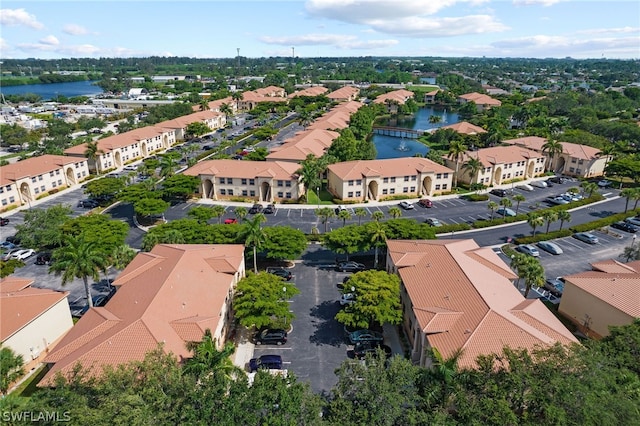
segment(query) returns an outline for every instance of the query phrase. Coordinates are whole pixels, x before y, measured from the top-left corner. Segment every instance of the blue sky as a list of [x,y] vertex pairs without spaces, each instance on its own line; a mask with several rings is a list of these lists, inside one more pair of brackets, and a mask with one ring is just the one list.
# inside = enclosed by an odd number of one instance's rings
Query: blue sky
[[236,57],[238,47],[242,57],[292,56],[307,57],[384,56],[507,57],[640,58],[640,1],[540,0],[377,0],[201,1],[56,1],[4,0],[0,6],[0,58],[32,58],[182,56],[206,58]]

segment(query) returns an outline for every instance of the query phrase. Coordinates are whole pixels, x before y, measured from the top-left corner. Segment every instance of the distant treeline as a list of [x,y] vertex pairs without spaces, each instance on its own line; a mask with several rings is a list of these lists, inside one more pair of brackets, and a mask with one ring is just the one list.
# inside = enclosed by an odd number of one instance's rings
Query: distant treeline
[[78,75],[45,74],[44,74],[37,77],[2,78],[0,81],[0,87],[17,86],[21,85],[40,84],[59,83],[83,81],[89,80],[88,74]]

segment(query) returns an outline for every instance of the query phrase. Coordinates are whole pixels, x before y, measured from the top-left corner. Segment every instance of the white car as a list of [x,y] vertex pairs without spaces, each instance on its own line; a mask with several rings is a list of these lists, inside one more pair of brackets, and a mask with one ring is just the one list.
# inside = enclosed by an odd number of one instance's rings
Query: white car
[[526,245],[521,245],[517,247],[517,250],[521,252],[522,253],[529,255],[533,257],[538,257],[541,255],[535,246],[528,244]]
[[137,171],[137,166],[129,165],[128,165],[123,168],[123,171]]
[[531,186],[534,186],[540,188],[546,188],[548,187],[547,182],[540,180],[536,181],[531,182]]
[[349,305],[355,302],[355,294],[351,293],[346,293],[342,295],[340,299],[340,305],[345,306],[345,305]]
[[399,203],[400,207],[406,210],[409,210],[414,209],[414,205],[413,204],[406,201],[403,201]]
[[531,191],[535,190],[534,189],[533,186],[532,186],[528,184],[521,184],[516,187],[522,190]]
[[35,250],[31,249],[23,249],[13,253],[11,256],[11,259],[21,260],[25,260],[34,255],[35,255]]

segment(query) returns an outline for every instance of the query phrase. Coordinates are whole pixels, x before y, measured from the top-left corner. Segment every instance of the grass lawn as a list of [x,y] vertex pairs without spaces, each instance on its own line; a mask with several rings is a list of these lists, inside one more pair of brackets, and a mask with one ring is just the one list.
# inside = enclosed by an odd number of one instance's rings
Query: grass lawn
[[[333,205],[333,195],[324,189],[320,190],[320,198],[319,205]],[[306,193],[307,195],[307,204],[318,204],[318,197],[316,194],[315,190],[308,189]]]
[[14,395],[20,397],[30,397],[37,389],[36,385],[48,371],[48,367],[45,365],[43,365],[36,371],[26,380],[11,393]]

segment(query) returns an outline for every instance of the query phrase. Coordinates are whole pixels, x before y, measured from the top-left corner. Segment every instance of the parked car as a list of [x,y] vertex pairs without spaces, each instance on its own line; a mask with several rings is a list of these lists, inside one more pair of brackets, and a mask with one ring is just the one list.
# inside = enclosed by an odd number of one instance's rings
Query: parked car
[[258,203],[256,203],[250,208],[249,212],[250,214],[254,214],[261,213],[263,210],[264,209],[262,205]]
[[22,249],[12,253],[12,254],[10,258],[18,260],[23,261],[29,258],[34,255],[35,255],[35,250],[31,249]]
[[37,254],[35,262],[36,265],[46,265],[51,263],[52,257],[51,253],[49,252],[42,252]]
[[554,186],[554,183],[550,180],[552,179],[547,179],[545,182],[547,186],[548,188],[549,186],[549,188]]
[[565,281],[563,277],[556,277],[558,278],[546,280],[544,287],[546,289],[552,294],[557,297],[562,296],[565,285]]
[[435,227],[439,227],[443,225],[442,224],[437,218],[427,218],[426,220],[425,218],[425,223],[426,223],[431,226]]
[[427,199],[420,199],[418,203],[419,205],[426,208],[430,208],[433,207],[433,204],[431,200]]
[[504,197],[507,195],[507,191],[503,189],[496,189],[498,188],[490,190],[490,194],[492,194],[500,197]]
[[561,195],[547,198],[547,202],[548,202],[551,204],[560,205],[567,204],[571,201],[564,199]]
[[272,344],[281,345],[287,342],[287,337],[288,335],[286,331],[282,329],[264,329],[255,334],[254,340],[256,345],[268,344]]
[[399,203],[399,205],[400,207],[406,210],[409,210],[414,209],[414,205],[413,204],[406,201],[403,201]]
[[575,193],[565,193],[560,195],[562,198],[569,202],[582,200],[580,199],[584,198],[579,194]]
[[501,207],[496,210],[496,213],[501,216],[514,217],[516,216],[516,212],[514,210],[507,208]]
[[565,183],[565,179],[561,176],[554,176],[548,179],[548,180],[554,183],[560,184],[564,184]]
[[540,188],[545,188],[548,186],[546,181],[538,180],[536,181],[534,181],[529,185]]
[[392,353],[392,350],[389,346],[385,345],[380,341],[366,341],[364,342],[358,342],[355,346],[353,351],[354,357],[360,359],[364,358],[368,354],[375,354],[378,348],[381,348],[384,352],[387,358],[391,357]]
[[563,254],[563,250],[556,244],[552,242],[548,241],[541,241],[536,244],[539,248],[548,252],[555,255]]
[[625,222],[637,226],[640,226],[640,216],[635,217],[627,218],[626,217]]
[[9,218],[0,218],[0,226],[4,226],[8,225],[10,221]]
[[275,206],[272,204],[268,204],[263,211],[264,214],[273,214],[275,211]]
[[340,272],[356,272],[361,271],[365,269],[364,265],[360,263],[351,261],[347,261],[349,262],[341,262],[337,264],[336,269]]
[[10,250],[14,249],[17,247],[16,244],[13,243],[8,241],[2,241],[4,242],[0,243],[0,247],[1,249]]
[[228,218],[224,220],[224,224],[237,224],[238,222],[236,218]]
[[99,205],[97,201],[88,199],[84,199],[79,201],[77,206],[79,207],[86,208],[90,209],[97,208]]
[[621,230],[625,232],[631,233],[635,233],[639,230],[638,226],[634,225],[631,223],[623,221],[619,222],[617,222],[610,225],[613,228]]
[[602,188],[606,188],[612,185],[612,182],[608,180],[604,179],[597,182],[597,186]]
[[346,210],[348,210],[343,206],[339,206],[337,207],[336,207],[334,211],[336,215],[339,215],[340,212]]
[[2,259],[3,261],[7,261],[11,259],[13,259],[13,255],[18,252],[22,250],[21,248],[14,248],[9,250],[3,255]]
[[250,371],[253,372],[257,371],[258,369],[277,370],[281,370],[283,365],[282,361],[282,357],[279,355],[263,355],[258,358],[254,358],[250,359],[249,364]]
[[5,239],[5,241],[13,244],[17,246],[18,245],[20,244],[21,240],[20,238],[15,235],[11,235],[13,236],[7,236]]
[[137,166],[132,165],[128,165],[123,168],[124,171],[137,171]]
[[355,302],[355,294],[351,293],[346,293],[341,295],[341,297],[339,301],[341,306],[344,306],[349,305]]
[[581,241],[585,242],[589,244],[596,244],[599,242],[598,238],[594,235],[590,233],[586,232],[581,232],[573,235],[573,237]]
[[536,247],[532,245],[528,244],[524,244],[517,247],[518,248],[516,249],[522,253],[529,255],[533,257],[538,257],[541,255],[540,254]]
[[349,334],[349,340],[351,344],[355,344],[359,342],[370,341],[383,341],[383,336],[381,333],[369,330],[364,329],[360,329],[353,332]]
[[276,275],[287,281],[291,280],[293,276],[291,272],[283,268],[279,267],[266,267],[266,272],[271,274]]
[[520,184],[522,185],[518,185],[517,188],[522,190],[529,191],[533,191],[534,189],[534,187],[528,184]]

